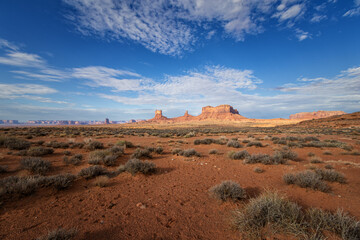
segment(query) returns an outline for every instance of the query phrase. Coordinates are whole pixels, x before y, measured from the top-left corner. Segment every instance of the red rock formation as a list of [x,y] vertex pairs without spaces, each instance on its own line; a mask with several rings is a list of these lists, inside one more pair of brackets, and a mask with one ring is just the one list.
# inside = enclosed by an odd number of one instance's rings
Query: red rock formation
[[293,119],[308,120],[315,119],[324,118],[337,115],[341,115],[346,114],[345,112],[341,111],[319,111],[315,112],[304,112],[293,114],[289,116],[289,119]]
[[214,119],[221,120],[239,120],[246,119],[246,118],[240,115],[238,111],[231,106],[229,105],[222,105],[215,107],[207,106],[202,108],[202,113],[198,116],[195,118],[198,120]]
[[173,118],[168,118],[162,115],[162,111],[160,110],[156,110],[155,113],[155,117],[147,121],[152,122],[176,122],[193,121],[216,120],[229,120],[234,121],[247,119],[239,114],[239,112],[231,106],[229,105],[221,105],[216,107],[207,106],[202,108],[202,113],[198,116],[193,116],[188,113],[188,111],[186,111],[184,115],[179,117]]

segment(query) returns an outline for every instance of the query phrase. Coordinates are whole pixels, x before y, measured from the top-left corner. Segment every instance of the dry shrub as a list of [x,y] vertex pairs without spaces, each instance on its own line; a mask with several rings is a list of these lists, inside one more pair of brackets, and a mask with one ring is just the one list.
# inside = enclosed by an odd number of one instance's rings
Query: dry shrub
[[93,151],[94,150],[99,149],[103,149],[104,147],[103,143],[102,143],[98,141],[89,141],[85,146],[86,149],[89,150]]
[[37,147],[31,147],[31,148],[27,150],[27,155],[30,156],[37,157],[51,154],[55,151],[51,148],[45,148],[41,146]]
[[153,163],[149,161],[142,161],[138,159],[131,159],[125,164],[124,168],[125,170],[133,175],[137,174],[135,173],[150,174],[155,173],[156,169],[156,165]]
[[18,139],[13,137],[6,137],[2,136],[1,138],[0,136],[0,146],[2,146],[8,148],[12,150],[21,150],[28,149],[30,146],[32,144],[28,141],[22,139]]
[[245,150],[241,151],[237,151],[239,152],[231,151],[227,153],[229,154],[227,154],[230,159],[239,160],[244,159],[249,156],[251,155]]
[[246,198],[246,193],[244,189],[240,187],[241,186],[237,183],[232,181],[224,181],[218,185],[214,186],[209,190],[212,195],[216,198],[223,201],[229,200],[236,201],[241,200]]
[[143,149],[137,148],[131,156],[131,158],[138,158],[136,159],[145,158],[152,158],[151,153],[152,152],[148,149]]
[[315,169],[315,172],[322,180],[331,182],[346,183],[346,180],[343,174],[338,172],[334,170],[325,169],[327,170],[319,169]]
[[57,229],[50,232],[46,235],[39,238],[36,240],[71,240],[76,235],[77,231],[73,229],[68,230],[60,228]]
[[236,140],[231,140],[227,143],[227,147],[239,148],[244,147]]
[[80,165],[81,162],[83,158],[83,155],[81,154],[75,154],[75,155],[69,158],[66,155],[63,160],[66,164]]
[[104,168],[98,165],[94,165],[96,166],[91,166],[87,168],[81,169],[78,175],[87,179],[93,178],[100,175],[104,175],[108,173],[108,171]]
[[300,172],[296,174],[287,174],[283,176],[283,179],[286,184],[294,184],[299,186],[303,188],[312,188],[310,189],[318,190],[324,192],[328,192],[330,191],[330,187],[324,182],[322,180],[319,176],[319,175],[314,172],[310,171],[303,171],[305,172]]
[[43,175],[47,173],[49,171],[51,166],[51,162],[44,160],[39,157],[29,157],[27,158],[23,158],[21,161],[21,166],[25,169],[33,173]]
[[216,149],[210,149],[209,152],[209,154],[218,154],[218,150]]
[[109,181],[109,177],[107,176],[99,176],[94,180],[94,184],[97,186],[103,188],[101,187],[106,187],[108,185]]

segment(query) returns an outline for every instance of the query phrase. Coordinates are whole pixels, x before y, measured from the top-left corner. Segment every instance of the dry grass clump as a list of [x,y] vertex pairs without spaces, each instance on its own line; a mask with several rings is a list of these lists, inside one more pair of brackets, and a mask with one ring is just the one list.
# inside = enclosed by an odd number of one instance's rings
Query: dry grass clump
[[236,210],[234,214],[234,226],[244,235],[244,239],[262,239],[262,231],[266,227],[270,228],[272,231],[289,233],[299,231],[302,229],[302,216],[301,207],[295,203],[291,202],[275,193],[267,192],[254,199],[251,199],[249,203],[242,209]]
[[345,176],[341,173],[338,172],[334,170],[324,169],[326,170],[320,169],[315,169],[315,172],[322,180],[331,182],[346,183],[346,181]]
[[149,149],[145,149],[137,148],[131,156],[131,158],[138,158],[136,159],[145,158],[150,158],[150,159],[152,158],[151,151]]
[[85,146],[86,149],[92,151],[98,149],[103,149],[104,147],[103,143],[102,143],[98,141],[89,141]]
[[326,169],[334,169],[334,167],[332,165],[328,164],[323,167]]
[[240,187],[241,186],[237,183],[232,181],[224,181],[218,185],[214,186],[209,190],[212,195],[216,198],[223,201],[229,200],[236,201],[241,200],[246,198],[246,193],[244,189]]
[[75,154],[75,155],[69,158],[70,157],[65,156],[63,159],[63,161],[67,164],[80,165],[81,162],[83,158],[83,155],[81,154]]
[[313,208],[305,211],[297,204],[275,193],[267,192],[252,200],[243,208],[239,209],[234,212],[234,227],[243,234],[244,239],[263,239],[268,233],[269,228],[272,233],[280,233],[291,234],[300,239],[326,239],[323,235],[324,231],[332,232],[346,240],[351,240],[360,239],[360,222],[338,209],[336,213],[333,213]]
[[151,174],[156,172],[156,166],[153,162],[147,161],[142,161],[138,159],[130,159],[124,166],[124,170],[134,175],[137,173],[147,174]]
[[26,155],[36,157],[52,154],[55,151],[51,148],[45,148],[41,146],[37,146],[39,147],[32,147],[29,149],[27,151]]
[[97,186],[103,188],[101,187],[106,187],[108,185],[109,181],[109,177],[107,176],[99,176],[94,180],[94,184]]
[[45,144],[46,147],[59,148],[65,149],[70,147],[69,143],[63,142],[52,141]]
[[231,140],[227,143],[227,147],[239,148],[244,147],[236,140]]
[[154,152],[158,154],[162,154],[163,152],[163,148],[160,146],[155,148],[153,147],[149,147],[145,149],[149,150],[151,153]]
[[121,147],[115,146],[111,148],[104,150],[98,150],[90,152],[88,162],[90,164],[96,165],[101,164],[103,164],[107,166],[111,166],[115,165],[115,163],[118,157],[122,156],[124,152],[124,149]]
[[25,177],[11,176],[0,180],[0,195],[14,196],[12,195],[26,196],[31,194],[35,192],[39,188],[52,186],[57,189],[60,190],[64,189],[70,186],[73,181],[77,178],[71,174],[58,174],[60,175],[48,176],[27,176]]
[[59,228],[50,232],[46,235],[39,238],[36,239],[38,240],[71,240],[76,235],[77,231],[73,229],[68,230],[61,228]]
[[324,150],[323,155],[332,155],[332,152],[328,151],[325,151]]
[[254,146],[257,147],[264,147],[264,146],[261,142],[257,141],[254,141],[250,142],[245,146],[250,147]]
[[134,148],[135,146],[132,142],[124,140],[120,140],[122,141],[118,141],[116,144],[116,145],[121,146],[125,146],[127,148]]
[[218,150],[216,149],[210,149],[209,152],[209,154],[218,154]]
[[182,149],[178,148],[174,148],[176,149],[172,149],[172,154],[175,155],[179,155],[180,152],[182,152]]
[[11,150],[22,150],[27,149],[29,148],[31,144],[30,142],[25,140],[12,137],[8,137],[2,136],[0,138],[0,146],[8,148]]
[[184,150],[177,148],[176,148],[172,150],[172,154],[174,155],[178,155],[186,157],[196,156],[199,157],[202,155],[199,153],[194,149],[188,149]]
[[81,169],[78,175],[87,179],[93,178],[100,175],[105,175],[109,172],[106,169],[98,165],[94,165],[96,166],[89,166],[91,167]]
[[309,160],[311,161],[309,162],[315,164],[322,163],[323,163],[322,159],[320,157],[316,156],[311,156]]
[[25,169],[31,172],[31,173],[43,175],[47,173],[50,169],[51,165],[51,162],[41,159],[43,158],[37,157],[29,157],[27,158],[23,158],[21,161],[21,166]]
[[237,151],[239,152],[231,151],[227,153],[229,154],[227,154],[230,159],[236,160],[240,160],[244,159],[249,156],[251,155],[245,150],[242,151]]
[[300,172],[296,174],[287,174],[283,176],[283,179],[286,184],[294,184],[299,186],[303,188],[310,188],[314,190],[318,190],[324,192],[328,192],[330,191],[330,187],[324,182],[323,182],[321,177],[319,177],[319,175],[314,172],[310,171],[303,171],[305,172]]

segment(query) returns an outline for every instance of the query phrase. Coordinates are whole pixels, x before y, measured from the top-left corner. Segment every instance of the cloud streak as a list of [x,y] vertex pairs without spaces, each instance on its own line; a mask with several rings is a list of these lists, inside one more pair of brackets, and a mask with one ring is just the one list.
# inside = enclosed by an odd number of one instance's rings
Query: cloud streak
[[[195,43],[201,40],[201,34],[196,34],[204,31],[209,34],[202,34],[204,39],[210,39],[214,34],[218,34],[218,29],[208,29],[210,25],[221,26],[222,32],[238,41],[244,41],[246,36],[250,34],[259,34],[265,30],[263,23],[272,18],[277,19],[278,23],[283,24],[290,28],[300,19],[304,16],[307,8],[308,1],[302,0],[283,0],[280,5],[278,0],[223,0],[220,5],[218,0],[174,0],[170,1],[154,0],[137,0],[133,1],[127,0],[123,1],[111,0],[100,1],[92,0],[63,0],[71,9],[66,16],[80,33],[84,35],[94,35],[102,38],[121,41],[130,40],[138,43],[152,51],[167,55],[180,56],[186,51],[191,51]],[[326,17],[313,17],[314,23]]]

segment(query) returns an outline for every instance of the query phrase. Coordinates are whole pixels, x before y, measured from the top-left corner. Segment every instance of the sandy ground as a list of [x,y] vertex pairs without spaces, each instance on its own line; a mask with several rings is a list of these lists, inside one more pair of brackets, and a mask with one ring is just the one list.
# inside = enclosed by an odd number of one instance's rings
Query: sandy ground
[[[94,180],[77,179],[69,189],[58,191],[50,188],[40,189],[34,194],[30,196],[5,200],[0,207],[0,239],[33,239],[43,235],[49,231],[61,227],[66,229],[75,228],[78,233],[74,239],[241,239],[240,233],[231,228],[231,213],[238,208],[242,208],[247,201],[235,203],[231,202],[220,202],[209,195],[209,188],[226,180],[232,180],[239,183],[246,191],[249,197],[254,197],[268,189],[282,193],[305,208],[316,207],[333,211],[340,207],[360,220],[360,156],[340,154],[345,151],[338,148],[297,148],[293,149],[299,156],[299,162],[290,161],[285,165],[244,164],[238,160],[232,160],[227,157],[227,152],[231,150],[246,150],[251,153],[273,153],[274,149],[282,147],[274,144],[269,140],[261,140],[268,147],[248,147],[236,149],[221,145],[193,145],[194,140],[208,137],[217,138],[223,134],[215,136],[199,136],[191,138],[167,138],[128,136],[123,138],[105,137],[97,140],[102,142],[106,145],[121,140],[126,140],[143,147],[160,146],[164,148],[164,154],[154,154],[152,160],[158,168],[157,173],[149,176],[138,174],[134,176],[126,172],[110,179],[108,187],[100,188],[94,185]],[[322,168],[329,163],[338,171],[346,176],[348,184],[329,183],[332,189],[330,194],[285,184],[282,179],[283,174],[304,170],[311,165]],[[88,167],[87,159],[88,151],[81,149],[66,149],[73,153],[83,153],[85,158],[80,166],[65,165],[62,160],[64,149],[55,149],[55,153],[42,158],[52,162],[53,167],[48,175],[68,172],[76,174],[83,168]],[[21,156],[8,155],[9,149],[0,148],[0,165],[9,165],[9,172],[1,174],[1,178],[13,175],[29,175],[26,171],[19,169]],[[187,158],[171,154],[171,149],[178,147],[184,149],[195,148],[203,156]],[[319,139],[335,139],[351,144],[355,150],[360,151],[359,137],[339,136],[323,136]],[[307,154],[312,151],[325,162],[320,164],[310,164]],[[118,159],[117,165],[124,164],[129,158],[134,149],[127,148],[124,155]],[[247,135],[232,134],[225,137],[230,138],[236,137],[240,140],[247,139]],[[208,155],[209,149],[218,149],[219,155]],[[257,174],[252,170],[256,167],[260,167],[266,171]],[[55,139],[40,137],[30,141],[44,140],[49,141]],[[332,155],[322,155],[325,150],[331,151]],[[76,142],[81,142],[84,138],[76,138]],[[68,141],[67,137],[55,140]],[[261,138],[267,135],[255,135]],[[180,139],[185,143],[177,143]],[[117,167],[109,167],[110,171]],[[270,235],[268,239],[276,239]]]

